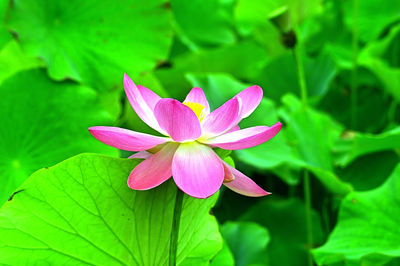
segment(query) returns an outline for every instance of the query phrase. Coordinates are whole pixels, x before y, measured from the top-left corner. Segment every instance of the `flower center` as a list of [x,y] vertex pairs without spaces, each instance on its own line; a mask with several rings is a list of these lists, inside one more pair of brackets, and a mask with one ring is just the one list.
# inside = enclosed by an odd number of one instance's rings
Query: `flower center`
[[202,105],[198,103],[190,102],[188,102],[182,103],[187,106],[195,113],[199,120],[201,122],[205,116],[205,111],[204,113],[205,106]]

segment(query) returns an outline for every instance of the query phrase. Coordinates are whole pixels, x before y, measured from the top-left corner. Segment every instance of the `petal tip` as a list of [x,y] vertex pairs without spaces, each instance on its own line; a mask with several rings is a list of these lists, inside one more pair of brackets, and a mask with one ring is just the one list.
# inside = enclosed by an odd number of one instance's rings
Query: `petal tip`
[[273,194],[264,190],[262,191],[264,192],[260,193],[261,194],[257,197],[261,197],[270,195]]
[[277,134],[281,129],[282,127],[282,123],[280,122],[278,122],[274,124],[271,128],[275,128]]
[[136,87],[135,83],[132,80],[125,72],[124,75],[123,82],[124,88],[125,90],[132,89],[131,87],[134,86]]
[[94,136],[98,130],[99,126],[92,126],[94,127],[90,127],[89,126],[88,131]]
[[263,89],[258,85],[254,85],[252,86],[251,86],[245,89],[246,90],[251,91],[252,95],[255,96],[259,96],[257,97],[262,98],[263,94]]

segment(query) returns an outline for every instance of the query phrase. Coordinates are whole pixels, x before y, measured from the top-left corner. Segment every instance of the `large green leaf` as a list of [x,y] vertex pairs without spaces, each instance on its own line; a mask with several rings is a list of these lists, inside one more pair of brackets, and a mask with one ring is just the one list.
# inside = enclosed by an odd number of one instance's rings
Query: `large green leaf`
[[11,34],[7,31],[3,23],[6,15],[6,12],[10,3],[6,0],[2,0],[4,1],[0,1],[0,50],[4,44],[8,42],[12,38]]
[[332,151],[334,143],[338,140],[342,130],[342,126],[337,123],[327,115],[311,108],[302,108],[300,101],[292,95],[285,95],[282,100],[285,106],[281,109],[280,114],[287,123],[287,135],[298,155],[301,160],[294,161],[300,166],[309,169],[319,179],[322,184],[332,192],[337,194],[344,195],[351,191],[352,187],[348,184],[343,182],[337,177],[333,171],[333,166]]
[[[379,37],[385,30],[389,26],[400,19],[400,1],[383,1],[367,0],[358,1],[357,19],[358,23],[356,26],[360,39],[365,42],[373,40]],[[354,23],[354,1],[346,1],[345,4],[346,22],[349,28],[352,28]]]
[[292,24],[297,24],[306,18],[320,12],[321,10],[321,0],[303,0],[301,1],[293,0],[239,0],[235,9],[235,17],[238,23],[239,29],[242,32],[250,32],[252,28],[258,24],[263,24],[269,19],[277,18],[283,14],[289,16],[289,18],[286,17],[282,20],[286,20],[284,23],[283,31],[288,31],[292,29]]
[[267,229],[253,222],[226,222],[221,229],[222,234],[234,256],[236,266],[259,265],[268,265],[268,260],[266,250],[267,245],[270,240],[270,236]]
[[[307,234],[305,212],[305,207],[303,203],[297,199],[280,199],[269,196],[268,199],[265,199],[255,205],[246,213],[240,218],[242,220],[255,222],[267,228],[270,233],[271,240],[267,247],[267,253],[270,265],[278,265],[283,266],[290,265],[307,265]],[[312,219],[313,229],[312,233],[315,244],[321,243],[323,240],[320,218],[318,214],[312,210]]]
[[20,71],[26,70],[30,69],[44,66],[44,63],[37,58],[24,54],[17,42],[12,40],[5,44],[4,46],[0,51],[0,84],[7,78]]
[[324,265],[345,260],[352,261],[361,261],[359,265],[383,265],[389,260],[387,258],[400,257],[400,244],[399,240],[400,230],[400,198],[399,194],[400,188],[400,166],[399,164],[388,180],[381,186],[373,190],[362,192],[354,192],[348,195],[343,201],[340,208],[338,222],[325,245],[313,251],[316,260],[319,265]]
[[116,155],[117,150],[101,143],[93,138],[87,130],[89,126],[112,124],[115,119],[100,106],[96,92],[90,88],[77,85],[71,82],[59,83],[49,80],[43,70],[29,70],[15,75],[4,81],[0,87],[0,115],[1,119],[0,134],[0,181],[2,185],[0,189],[0,205],[8,198],[14,189],[18,186],[34,171],[43,167],[47,167],[76,154],[89,151],[106,153]]
[[[343,1],[330,0],[328,1],[323,1],[322,5],[323,11],[315,15],[307,18],[300,26],[297,32],[305,50],[310,54],[317,54],[324,53],[328,51],[336,63],[339,59],[347,59],[347,54],[349,51],[349,67],[351,68],[352,61],[351,54],[351,32],[345,25],[343,19]],[[348,62],[340,60],[341,66],[346,66]],[[331,49],[333,44],[335,49]],[[300,3],[303,1],[297,1]]]
[[373,189],[381,185],[390,175],[398,163],[400,158],[399,154],[394,151],[383,151],[369,154],[359,157],[345,167],[343,168],[338,168],[337,172],[341,179],[352,184],[352,185],[356,191],[361,191]]
[[235,264],[234,258],[232,253],[229,248],[226,242],[227,241],[223,241],[223,246],[219,253],[213,258],[210,264],[212,266],[234,266]]
[[[357,96],[357,102],[356,125],[352,124],[351,117],[347,111],[345,112],[342,110],[351,110],[351,95],[350,91],[351,83],[351,72],[347,70],[341,71],[333,83],[329,91],[318,104],[318,108],[330,114],[331,117],[347,127],[356,130],[367,132],[378,132],[387,127],[388,117],[390,117],[390,108],[392,101],[388,94],[384,94],[383,91],[384,86],[373,72],[366,68],[360,66],[357,71],[357,85],[358,89]],[[374,105],[374,109],[370,107]]]
[[346,166],[358,157],[368,154],[381,151],[392,150],[400,148],[400,126],[393,129],[376,135],[372,134],[368,134],[352,132],[349,132],[342,137],[336,144],[336,149],[338,153],[336,161],[339,165]]
[[155,73],[156,77],[160,80],[162,84],[168,91],[172,97],[183,100],[191,88],[189,83],[185,78],[185,73],[201,73],[224,72],[232,75],[239,79],[249,79],[257,75],[261,67],[267,60],[265,50],[253,42],[249,41],[245,41],[229,46],[186,54],[180,55],[172,59],[172,68],[159,69]]
[[236,38],[231,23],[232,18],[231,11],[234,1],[230,0],[226,1],[204,0],[194,0],[190,1],[182,0],[171,0],[171,5],[175,20],[179,28],[178,33],[181,34],[185,42],[193,43],[199,45],[209,45],[232,44]]
[[[13,265],[17,264],[32,265],[167,265],[174,203],[177,189],[172,180],[148,191],[134,191],[127,187],[126,180],[131,170],[140,161],[125,159],[118,159],[92,154],[82,154],[67,160],[53,167],[37,171],[19,188],[20,192],[16,194],[0,210],[0,263]],[[190,197],[185,194],[178,243],[178,265],[207,265],[209,260],[216,254],[221,247],[222,243],[215,218],[208,213],[217,199],[217,195],[204,200]]]
[[278,13],[282,10],[287,10],[287,0],[270,1],[260,0],[238,0],[234,12],[235,18],[238,29],[241,34],[247,35],[251,33],[258,24],[265,24],[274,13]]
[[[395,27],[391,28],[389,34],[385,38],[378,40],[374,42],[370,42],[363,50],[360,55],[359,63],[369,69],[377,76],[384,86],[385,89],[398,101],[400,101],[400,92],[399,88],[400,84],[400,68],[391,62],[397,59],[391,59],[392,57],[397,58],[397,55],[394,53],[390,53],[390,60],[385,60],[384,56],[388,51],[390,52],[391,45],[393,45],[400,34],[400,25]],[[399,19],[400,17],[400,11],[399,13]],[[399,50],[395,48],[395,51]]]
[[[287,52],[280,56],[272,59],[261,71],[256,79],[260,86],[266,88],[265,95],[278,102],[283,95],[287,93],[299,94],[300,89],[299,86],[296,66],[293,53]],[[322,96],[327,92],[330,84],[336,73],[336,67],[332,59],[326,54],[322,54],[315,58],[304,57],[304,65],[306,82],[310,97],[311,96]]]
[[166,59],[171,41],[170,15],[168,9],[163,6],[164,0],[150,0],[98,1],[94,0],[86,1],[73,0],[69,1],[25,0],[15,0],[10,10],[7,23],[9,28],[18,34],[18,38],[26,51],[34,55],[39,56],[47,63],[49,76],[57,80],[69,78],[87,84],[97,89],[111,88],[121,85],[122,73],[127,72],[133,75],[152,69],[160,61]]

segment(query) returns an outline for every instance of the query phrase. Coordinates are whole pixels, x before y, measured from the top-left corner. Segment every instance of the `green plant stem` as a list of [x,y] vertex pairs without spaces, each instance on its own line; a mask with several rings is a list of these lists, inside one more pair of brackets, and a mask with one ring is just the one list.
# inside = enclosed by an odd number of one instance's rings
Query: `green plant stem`
[[[307,169],[305,169],[304,174],[304,192],[306,212],[307,239],[307,244],[310,250],[313,245],[312,228],[311,205],[311,192],[310,179],[309,174]],[[300,89],[303,109],[306,110],[308,103],[308,95],[307,90],[304,70],[303,65],[299,43],[293,49],[294,56],[297,69],[299,85]],[[313,259],[311,253],[312,252],[308,252],[308,265],[311,266],[313,265]]]
[[177,264],[177,255],[178,241],[179,231],[180,221],[182,209],[183,198],[184,194],[181,190],[177,188],[175,203],[174,208],[173,219],[171,235],[170,240],[169,262],[169,266],[176,266]]
[[301,97],[303,108],[306,108],[308,103],[307,104],[308,95],[307,90],[305,77],[302,59],[299,49],[299,45],[298,45],[293,48],[293,50],[294,56],[297,69],[298,79],[301,95]]
[[[308,170],[304,170],[304,178],[303,182],[304,188],[304,192],[306,217],[307,237],[307,242],[309,251],[312,249],[313,245],[312,221],[311,212],[311,192],[310,179]],[[308,254],[308,265],[312,266],[313,264],[313,259],[310,251]]]
[[351,125],[354,130],[357,126],[357,114],[358,110],[357,109],[358,100],[357,79],[357,72],[358,46],[358,0],[353,0],[353,14],[352,37],[352,63],[351,86]]

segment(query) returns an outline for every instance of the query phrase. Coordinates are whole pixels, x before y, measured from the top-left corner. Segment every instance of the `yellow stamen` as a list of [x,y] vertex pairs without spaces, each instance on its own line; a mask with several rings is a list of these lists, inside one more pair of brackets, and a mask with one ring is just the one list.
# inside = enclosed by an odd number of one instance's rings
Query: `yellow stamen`
[[205,111],[204,113],[205,106],[202,105],[198,103],[190,102],[188,102],[182,103],[187,106],[195,113],[201,123],[202,120],[205,116]]

